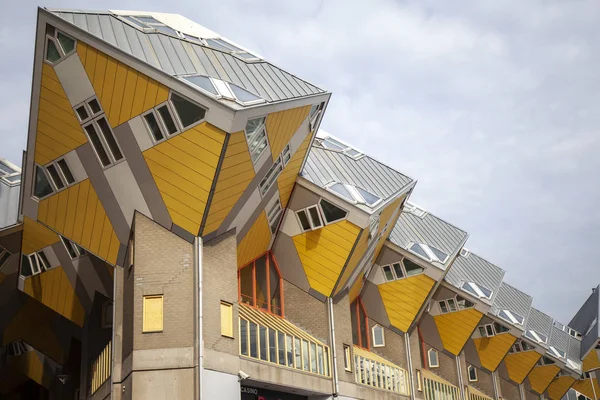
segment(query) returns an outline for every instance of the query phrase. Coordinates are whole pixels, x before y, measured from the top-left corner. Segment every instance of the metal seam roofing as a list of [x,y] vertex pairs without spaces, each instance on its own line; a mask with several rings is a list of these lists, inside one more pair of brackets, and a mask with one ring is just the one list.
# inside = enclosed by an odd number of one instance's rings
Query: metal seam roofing
[[[445,280],[454,286],[460,288],[463,282],[472,282],[485,287],[493,292],[492,300],[497,293],[505,273],[505,271],[474,253],[470,252],[467,256],[459,255],[454,262],[446,275]],[[481,300],[491,305],[491,300],[485,299]]]
[[274,102],[325,93],[327,92],[263,60],[248,62],[226,52],[208,47],[192,41],[175,37],[159,32],[143,32],[125,22],[108,12],[80,12],[62,10],[58,11],[49,10],[53,14],[127,53],[171,75],[201,74],[232,83],[260,96],[269,102]]
[[508,284],[503,282],[500,286],[498,293],[493,302],[490,312],[496,314],[502,310],[506,310],[520,314],[524,319],[523,327],[527,325],[527,321],[533,300],[532,297]]
[[551,332],[553,322],[553,318],[537,309],[532,307],[529,316],[527,320],[526,329],[535,331],[544,335],[548,338]]

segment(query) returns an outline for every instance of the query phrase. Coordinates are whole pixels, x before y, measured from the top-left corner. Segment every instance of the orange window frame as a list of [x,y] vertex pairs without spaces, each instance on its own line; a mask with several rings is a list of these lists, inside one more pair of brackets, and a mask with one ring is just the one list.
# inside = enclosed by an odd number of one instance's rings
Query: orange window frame
[[[356,312],[356,320],[358,325],[357,328],[358,340],[359,344],[356,346],[363,348],[368,351],[370,351],[370,332],[369,328],[368,317],[360,296],[355,300],[356,305],[355,310],[351,310],[351,312]],[[366,347],[361,346],[363,343],[361,331],[361,323],[363,323],[365,327],[366,341]],[[362,310],[364,317],[364,321],[361,321],[360,310]]]
[[[284,317],[284,300],[283,279],[277,262],[274,255],[271,251],[267,251],[267,252],[256,258],[238,270],[238,299],[241,304],[243,301],[241,289],[241,271],[246,268],[252,268],[252,302],[251,306],[258,309],[279,317]],[[258,306],[256,294],[256,261],[266,256],[266,276],[267,292],[269,296],[267,300],[267,310]],[[271,280],[270,267],[271,259],[272,259],[275,270],[279,278],[279,294],[281,305],[281,314],[278,314],[272,310],[271,300],[270,295],[271,291]]]

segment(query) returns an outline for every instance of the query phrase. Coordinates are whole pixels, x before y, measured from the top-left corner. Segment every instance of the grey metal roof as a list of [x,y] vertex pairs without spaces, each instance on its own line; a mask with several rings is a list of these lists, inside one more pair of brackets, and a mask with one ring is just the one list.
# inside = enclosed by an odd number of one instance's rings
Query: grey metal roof
[[567,353],[569,349],[569,343],[571,336],[566,332],[560,329],[553,325],[551,334],[548,342],[549,346],[552,346]]
[[[454,286],[460,288],[463,282],[472,282],[484,287],[492,291],[492,300],[498,291],[505,273],[505,271],[474,253],[470,252],[465,256],[459,255],[446,274],[445,280]],[[490,305],[491,301],[486,299],[480,299]]]
[[540,333],[544,335],[549,339],[553,322],[553,318],[537,309],[532,307],[526,324],[526,329],[535,331],[536,333]]
[[[428,212],[422,217],[415,215],[409,211],[404,211],[401,215],[390,235],[389,240],[398,246],[407,249],[411,242],[422,243],[433,246],[449,255],[455,254],[468,236],[466,232],[436,216]],[[451,263],[451,257],[448,257],[446,264]]]
[[301,176],[324,189],[331,182],[339,182],[355,186],[368,191],[384,199],[388,199],[413,181],[412,179],[366,155],[357,160],[343,153],[312,145]]
[[567,352],[567,358],[572,360],[578,363],[582,362],[581,361],[580,357],[581,341],[573,337],[569,336],[569,340]]
[[50,11],[49,11],[126,53],[131,55],[171,75],[199,74],[208,76],[232,83],[260,96],[269,102],[273,102],[324,93],[325,91],[263,60],[257,61],[245,61],[227,52],[201,45],[194,41],[178,38],[159,32],[144,32],[124,22],[109,12]]
[[498,312],[502,310],[508,310],[512,312],[520,314],[524,319],[524,326],[526,326],[528,317],[531,307],[533,301],[532,297],[521,291],[506,283],[502,282],[497,295],[494,299],[490,312],[497,315]]

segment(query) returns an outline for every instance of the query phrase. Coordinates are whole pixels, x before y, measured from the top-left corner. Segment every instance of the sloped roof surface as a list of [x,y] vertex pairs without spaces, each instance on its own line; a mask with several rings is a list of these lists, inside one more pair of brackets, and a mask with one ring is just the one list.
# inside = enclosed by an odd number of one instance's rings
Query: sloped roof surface
[[[505,271],[474,253],[470,252],[465,256],[459,255],[446,274],[445,280],[454,286],[460,288],[463,282],[473,282],[490,290],[493,292],[492,297],[496,294],[504,276]],[[491,300],[485,299],[480,299],[485,302],[491,305]]]
[[520,315],[524,318],[524,326],[526,326],[528,317],[531,307],[533,301],[532,297],[508,284],[503,282],[501,285],[497,295],[494,300],[490,312],[496,314],[502,310],[507,310]]

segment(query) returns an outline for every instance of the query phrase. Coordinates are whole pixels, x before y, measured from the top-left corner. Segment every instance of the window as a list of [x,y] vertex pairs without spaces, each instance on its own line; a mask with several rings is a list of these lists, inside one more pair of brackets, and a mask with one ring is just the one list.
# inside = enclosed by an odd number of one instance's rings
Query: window
[[217,99],[231,100],[243,105],[251,105],[265,102],[265,100],[259,96],[239,86],[232,83],[223,81],[219,79],[202,75],[195,75],[191,76],[180,77],[185,81],[201,91]]
[[390,265],[386,265],[382,267],[385,279],[388,281],[391,281],[401,279],[407,277],[418,275],[424,272],[424,268],[420,267],[415,263],[405,258],[403,258],[400,262],[394,263]]
[[102,304],[101,326],[101,328],[108,328],[112,327],[113,323],[113,304],[111,301],[107,301]]
[[62,236],[60,236],[61,240],[67,251],[71,259],[76,259],[86,254],[86,251],[81,247],[77,244],[69,240]]
[[461,286],[462,289],[475,296],[479,298],[482,298],[491,299],[492,293],[492,291],[483,286],[477,284],[473,282],[463,282]]
[[21,271],[20,275],[24,277],[28,277],[36,275],[46,271],[51,268],[49,261],[43,250],[38,251],[29,255],[23,255],[22,258]]
[[35,170],[34,191],[34,195],[37,199],[41,199],[55,192],[54,190],[45,171],[45,169],[37,165],[36,164]]
[[102,166],[107,167],[123,159],[122,153],[114,135],[103,113],[101,116],[93,120],[83,127],[90,142]]
[[1,270],[3,266],[11,255],[11,254],[8,250],[1,246],[0,247],[0,270]]
[[364,204],[372,208],[381,202],[382,200],[380,197],[375,195],[364,189],[359,188],[351,185],[338,182],[334,182],[326,188],[330,191],[350,202],[354,204]]
[[348,212],[342,209],[328,201],[324,199],[319,200],[319,205],[323,215],[326,223],[329,224],[337,222],[342,220],[346,218]]
[[439,301],[438,302],[439,307],[442,314],[453,312],[459,310],[469,309],[474,307],[473,303],[459,296],[454,297],[456,298],[451,298]]
[[220,302],[221,320],[221,335],[228,337],[233,338],[233,304],[222,301]]
[[578,339],[581,339],[582,337],[581,333],[580,333],[569,327],[565,327],[567,328],[567,333],[571,336]]
[[75,40],[61,32],[47,23],[46,30],[45,59],[48,63],[53,64],[57,63],[75,50]]
[[467,258],[470,254],[470,250],[469,250],[466,248],[462,248],[460,252],[460,256]]
[[49,177],[50,177],[53,184],[55,190],[60,190],[64,188],[72,185],[75,183],[75,179],[64,158],[63,158],[49,164],[45,167]]
[[259,185],[261,195],[264,196],[269,190],[276,181],[280,174],[283,170],[283,165],[281,157],[278,157],[273,164],[265,176],[261,181]]
[[470,365],[468,367],[468,374],[469,382],[474,382],[478,381],[477,373],[477,369],[474,366]]
[[571,359],[567,359],[566,362],[566,366],[572,369],[572,370],[579,371],[581,370],[582,364],[579,362]]
[[151,295],[149,296],[143,296],[143,333],[158,332],[163,332],[163,295]]
[[324,106],[324,102],[321,103],[312,105],[312,106],[309,113],[309,127],[312,132],[316,127],[319,119],[323,111]]
[[504,333],[509,332],[510,329],[507,327],[496,322],[493,323],[493,324],[496,334]]
[[384,347],[385,345],[384,329],[383,327],[379,325],[375,325],[372,329],[373,341],[373,347]]
[[558,349],[553,346],[550,346],[549,349],[552,354],[553,355],[558,358],[563,358],[563,360],[566,356],[566,353],[562,350]]
[[414,243],[409,246],[408,250],[412,252],[418,256],[427,260],[431,262],[436,262],[445,263],[448,258],[448,255],[440,250],[430,245],[425,244],[421,243]]
[[255,61],[260,59],[258,57],[220,38],[214,39],[207,39],[205,40],[208,46],[212,47],[218,50],[228,52],[246,61]]
[[283,298],[282,279],[279,269],[271,252],[268,252],[263,255],[239,270],[238,275],[240,294],[240,302],[269,312],[283,317]]
[[473,303],[470,301],[457,295],[456,298],[457,303],[458,307],[460,310],[469,309],[474,307],[474,303]]
[[543,356],[538,360],[539,361],[535,364],[539,366],[548,365],[552,365],[555,363],[551,359],[545,356]]
[[524,317],[514,312],[508,311],[510,310],[500,310],[497,315],[504,320],[513,324],[523,325],[524,319]]
[[323,223],[319,209],[318,205],[315,205],[296,211],[297,218],[301,228],[303,232],[310,230],[318,229],[323,227]]
[[351,360],[351,352],[350,347],[351,346],[343,344],[344,352],[344,366],[345,370],[350,372],[352,371]]
[[279,225],[281,218],[283,215],[283,211],[281,207],[280,199],[278,195],[275,195],[267,206],[265,210],[270,228],[272,234],[275,234]]
[[438,354],[437,350],[433,349],[429,349],[427,353],[428,355],[428,363],[430,368],[432,368],[439,367],[439,363]]
[[150,16],[124,16],[123,19],[129,22],[136,27],[142,29],[151,29],[163,33],[177,37],[181,37],[180,36],[177,31],[171,28],[165,24],[161,22]]
[[[364,154],[335,138],[328,136],[321,140],[321,146],[327,149],[332,150],[343,153],[352,158],[357,159],[361,158]],[[313,116],[314,118],[318,118],[318,115],[314,116],[314,113]]]
[[258,117],[260,118],[249,119],[245,128],[245,135],[252,161],[255,164],[265,149],[267,149],[269,145],[266,130],[266,117]]
[[351,319],[352,327],[353,343],[358,346],[367,350],[369,350],[370,346],[368,321],[365,310],[360,297],[358,297],[351,305]]
[[7,355],[10,356],[18,356],[26,352],[27,350],[26,346],[25,345],[22,341],[18,340],[10,343],[9,343],[7,351]]
[[517,340],[513,345],[509,351],[509,353],[518,353],[535,349],[535,347],[526,342],[521,340]]
[[546,343],[547,341],[547,336],[544,335],[533,330],[526,330],[524,334],[526,337],[539,343]]
[[478,327],[478,331],[480,336],[483,337],[490,337],[503,333],[507,332],[510,330],[508,328],[496,322],[492,323],[494,324],[487,324],[479,326]]
[[95,97],[89,99],[74,107],[75,112],[81,124],[83,124],[98,116],[103,112],[99,102]]
[[360,384],[369,386],[398,393],[403,395],[408,396],[410,392],[410,385],[407,371],[393,364],[386,362],[379,358],[375,359],[368,352],[356,347],[354,349],[354,369],[355,381]]
[[0,180],[9,185],[10,186],[18,185],[21,181],[21,175],[20,168],[6,160],[0,160]]

